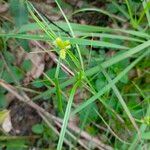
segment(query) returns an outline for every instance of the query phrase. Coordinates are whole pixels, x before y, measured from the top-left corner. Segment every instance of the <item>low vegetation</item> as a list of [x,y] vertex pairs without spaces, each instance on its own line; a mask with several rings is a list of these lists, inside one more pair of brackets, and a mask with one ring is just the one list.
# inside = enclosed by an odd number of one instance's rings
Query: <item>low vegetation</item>
[[56,0],[52,1],[46,0],[42,1],[28,0],[0,0],[0,7],[0,92],[0,127],[1,131],[0,136],[0,149],[14,150],[33,149],[55,149],[59,150],[64,149],[77,149],[130,150],[148,150],[150,146],[150,85],[150,27],[150,1],[146,0],[111,0],[94,1],[86,0]]

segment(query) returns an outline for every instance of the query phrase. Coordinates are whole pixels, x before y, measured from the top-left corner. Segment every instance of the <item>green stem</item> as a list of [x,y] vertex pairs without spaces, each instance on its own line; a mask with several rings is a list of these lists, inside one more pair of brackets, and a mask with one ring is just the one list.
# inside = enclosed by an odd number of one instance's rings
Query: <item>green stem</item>
[[58,101],[58,108],[61,113],[64,114],[63,109],[62,98],[60,86],[59,81],[58,77],[59,78],[60,65],[60,61],[62,60],[59,59],[56,70],[55,75],[55,80],[56,90]]
[[62,125],[59,139],[57,147],[57,150],[61,150],[62,148],[63,143],[65,135],[67,129],[67,125],[69,120],[71,109],[71,108],[73,101],[76,90],[79,85],[81,81],[79,81],[81,80],[77,81],[75,85],[73,87],[71,91],[69,99],[65,113],[64,120],[63,121],[63,125]]

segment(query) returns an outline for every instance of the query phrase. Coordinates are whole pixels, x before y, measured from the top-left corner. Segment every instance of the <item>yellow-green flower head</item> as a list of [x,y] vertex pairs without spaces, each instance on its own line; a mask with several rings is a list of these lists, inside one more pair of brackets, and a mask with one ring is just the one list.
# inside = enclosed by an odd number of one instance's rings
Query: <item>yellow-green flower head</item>
[[64,41],[64,44],[66,49],[70,49],[71,47],[70,42],[71,41],[68,40]]
[[65,49],[61,49],[60,52],[60,57],[61,59],[65,59],[66,57],[66,50]]
[[69,40],[64,41],[59,37],[55,39],[57,40],[54,41],[54,43],[58,48],[63,49],[70,49],[71,47]]
[[142,121],[144,123],[148,125],[150,125],[150,116],[147,116],[143,118]]
[[54,43],[57,47],[61,49],[65,47],[64,46],[62,39],[58,37],[57,39],[56,37],[56,41],[55,39]]
[[57,40],[54,41],[54,43],[60,50],[60,57],[61,59],[65,59],[66,58],[66,54],[67,50],[71,48],[71,46],[69,40],[64,41],[59,37],[55,39]]

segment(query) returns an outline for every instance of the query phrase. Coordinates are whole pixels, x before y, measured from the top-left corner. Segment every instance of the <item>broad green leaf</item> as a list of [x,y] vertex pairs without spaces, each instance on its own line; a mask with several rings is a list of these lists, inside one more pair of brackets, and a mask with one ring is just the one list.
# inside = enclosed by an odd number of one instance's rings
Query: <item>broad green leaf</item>
[[27,73],[30,69],[31,71],[32,64],[33,63],[29,60],[24,60],[22,64],[22,67]]
[[150,140],[150,132],[149,131],[147,132],[142,133],[142,139],[146,140]]
[[44,80],[37,79],[33,81],[32,84],[34,87],[39,88],[43,87],[44,86],[44,82],[43,84]]
[[21,27],[22,25],[27,23],[28,21],[28,12],[25,4],[25,0],[10,0],[10,9],[12,14],[14,18],[16,27]]
[[41,134],[45,131],[44,130],[43,124],[34,124],[36,125],[32,126],[32,131],[37,134]]
[[[98,110],[98,108],[96,104],[94,103],[92,103],[92,104],[87,107],[87,108],[82,110],[79,114],[81,122],[82,124],[82,120],[83,122],[85,115],[86,117],[86,113],[88,113],[89,114],[85,124],[88,124],[92,121],[96,121],[96,120],[98,117],[97,113],[95,113],[95,110],[99,111]],[[89,112],[86,111],[89,110]]]

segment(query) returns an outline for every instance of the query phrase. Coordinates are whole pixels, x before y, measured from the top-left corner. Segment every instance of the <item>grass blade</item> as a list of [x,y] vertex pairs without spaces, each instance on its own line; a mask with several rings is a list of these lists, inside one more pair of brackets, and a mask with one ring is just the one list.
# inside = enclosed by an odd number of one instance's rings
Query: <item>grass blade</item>
[[63,125],[62,125],[59,139],[57,147],[57,150],[61,150],[62,148],[63,143],[65,135],[66,129],[67,131],[67,126],[71,110],[71,105],[72,107],[73,100],[76,90],[80,83],[80,81],[77,81],[75,85],[73,87],[71,91],[67,106],[65,113],[65,115],[63,121]]
[[84,9],[80,9],[74,12],[73,15],[81,12],[92,11],[98,12],[108,16],[111,18],[115,19],[122,22],[125,22],[126,20],[122,18],[108,12],[102,9],[94,8],[82,8]]

